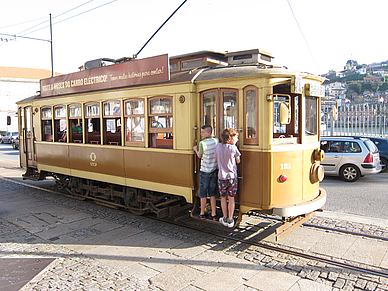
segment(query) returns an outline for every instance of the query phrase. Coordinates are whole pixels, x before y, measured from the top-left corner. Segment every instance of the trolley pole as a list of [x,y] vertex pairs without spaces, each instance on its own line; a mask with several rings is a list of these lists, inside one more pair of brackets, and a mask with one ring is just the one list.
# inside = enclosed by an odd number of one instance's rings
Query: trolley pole
[[52,29],[52,18],[51,13],[49,14],[50,20],[50,36],[51,52],[51,63],[52,77],[54,77],[55,76],[53,64],[53,46]]

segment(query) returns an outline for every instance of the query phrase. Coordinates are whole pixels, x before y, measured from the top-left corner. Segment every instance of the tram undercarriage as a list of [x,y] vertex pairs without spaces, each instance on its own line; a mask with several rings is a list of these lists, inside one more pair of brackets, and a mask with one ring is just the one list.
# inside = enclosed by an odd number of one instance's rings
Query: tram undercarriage
[[143,215],[149,213],[154,213],[159,218],[164,218],[176,214],[185,209],[191,208],[184,198],[180,196],[129,187],[91,180],[53,173],[32,171],[28,171],[23,175],[23,179],[42,180],[50,176],[55,179],[55,187],[59,190],[65,191],[72,196],[80,200],[84,200],[88,199],[93,200],[98,204],[119,209],[125,209],[136,215]]

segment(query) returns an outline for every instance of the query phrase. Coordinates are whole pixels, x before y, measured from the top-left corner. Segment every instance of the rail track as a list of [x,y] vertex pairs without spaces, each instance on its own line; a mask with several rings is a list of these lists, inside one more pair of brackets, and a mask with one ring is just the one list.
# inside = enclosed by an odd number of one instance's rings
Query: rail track
[[[280,219],[274,217],[258,216],[267,220],[256,225],[250,222],[243,223],[234,229],[230,229],[226,228],[217,222],[205,222],[201,220],[191,218],[188,211],[163,219],[157,218],[153,215],[145,216],[148,218],[186,228],[209,235],[238,244],[243,244],[247,246],[254,246],[275,252],[282,253],[290,256],[297,257],[357,272],[381,277],[388,278],[388,269],[368,265],[354,261],[350,262],[339,258],[334,259],[324,254],[312,254],[305,251],[286,246],[282,246],[276,243],[263,240],[273,233]],[[308,227],[321,229],[326,231],[339,232],[351,235],[361,236],[367,238],[388,241],[387,237],[378,236],[341,229],[317,225],[304,222],[303,227]],[[4,177],[0,177],[0,179],[26,187],[72,198],[77,198],[72,195],[59,191],[29,184],[23,181],[17,181],[11,178]],[[117,208],[116,204],[103,201],[99,201],[99,199],[91,199],[98,203],[115,208]]]

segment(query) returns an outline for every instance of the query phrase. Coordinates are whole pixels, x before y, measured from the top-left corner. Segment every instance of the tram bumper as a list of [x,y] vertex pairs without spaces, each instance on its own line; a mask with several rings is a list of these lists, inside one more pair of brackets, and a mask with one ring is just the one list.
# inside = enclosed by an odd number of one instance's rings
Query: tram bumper
[[293,204],[289,206],[283,207],[277,207],[273,208],[273,214],[276,215],[283,217],[292,217],[309,213],[315,211],[320,208],[323,207],[326,202],[327,194],[325,190],[321,188],[319,188],[319,193],[317,197],[316,197],[312,200],[300,203],[301,204]]

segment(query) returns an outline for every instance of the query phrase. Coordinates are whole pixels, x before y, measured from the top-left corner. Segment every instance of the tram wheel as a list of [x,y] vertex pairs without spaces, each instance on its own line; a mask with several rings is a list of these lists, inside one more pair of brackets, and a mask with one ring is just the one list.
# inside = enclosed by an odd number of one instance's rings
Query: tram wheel
[[360,171],[356,166],[352,165],[344,165],[340,170],[340,175],[343,180],[349,182],[353,182],[357,181],[360,177]]
[[139,202],[139,196],[141,197],[145,195],[143,191],[133,188],[129,188],[129,186],[126,190],[124,201],[126,207],[130,207],[129,212],[135,215],[139,216],[143,215],[147,213],[147,211],[140,210],[146,205],[143,203]]

